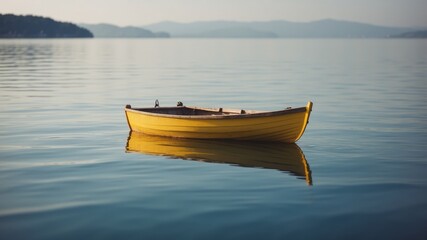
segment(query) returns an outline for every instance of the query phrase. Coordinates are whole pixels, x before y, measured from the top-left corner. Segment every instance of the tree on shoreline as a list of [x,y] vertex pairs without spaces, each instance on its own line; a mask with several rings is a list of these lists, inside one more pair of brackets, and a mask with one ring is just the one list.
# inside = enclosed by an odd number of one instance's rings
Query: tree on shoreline
[[56,21],[50,18],[48,18],[30,15],[26,15],[0,14],[0,38],[92,38],[93,34],[88,30],[71,23],[61,22]]

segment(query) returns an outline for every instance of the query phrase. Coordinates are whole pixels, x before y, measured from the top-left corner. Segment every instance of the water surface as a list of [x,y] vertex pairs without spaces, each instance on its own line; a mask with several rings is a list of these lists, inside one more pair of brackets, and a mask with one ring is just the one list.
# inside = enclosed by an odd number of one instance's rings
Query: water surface
[[[253,40],[213,39],[54,39],[48,40],[0,40],[0,239],[142,239],[285,239],[426,239],[427,205],[427,94],[427,42],[423,40],[356,40],[338,39],[309,40],[257,39]],[[303,106],[310,100],[315,103],[306,133],[295,146],[232,143],[166,142],[171,149],[148,152],[138,139],[129,134],[123,110],[126,103],[135,106],[152,106],[157,98],[162,106],[172,106],[181,101],[188,105],[266,110]],[[142,141],[142,143],[165,144],[164,140]],[[182,155],[182,148],[192,150],[193,155]]]

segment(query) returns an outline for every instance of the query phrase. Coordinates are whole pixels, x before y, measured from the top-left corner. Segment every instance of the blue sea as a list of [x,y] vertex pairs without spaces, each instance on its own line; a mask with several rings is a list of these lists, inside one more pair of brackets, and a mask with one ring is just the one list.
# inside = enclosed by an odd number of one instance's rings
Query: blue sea
[[[285,239],[427,239],[427,41],[390,39],[73,39],[23,40],[0,40],[0,239]],[[127,103],[135,107],[152,107],[156,99],[164,106],[175,106],[178,100],[190,106],[272,110],[305,106],[308,100],[314,103],[310,122],[302,138],[294,145],[271,143],[200,142],[139,137],[129,132],[123,109]]]

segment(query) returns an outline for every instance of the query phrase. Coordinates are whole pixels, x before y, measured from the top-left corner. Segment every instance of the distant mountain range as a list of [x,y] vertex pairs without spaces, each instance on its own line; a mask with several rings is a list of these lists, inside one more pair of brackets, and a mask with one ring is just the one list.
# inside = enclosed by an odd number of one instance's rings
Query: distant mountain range
[[154,32],[138,27],[129,26],[127,27],[121,27],[110,24],[78,24],[82,27],[87,29],[93,33],[96,38],[166,38],[170,37],[168,33],[164,32]]
[[370,24],[329,19],[310,22],[292,22],[283,20],[271,21],[237,22],[239,21],[203,21],[188,23],[168,22],[164,22],[138,27],[133,26],[121,27],[110,24],[79,24],[79,26],[72,23],[61,22],[48,18],[29,15],[24,16],[9,14],[0,14],[0,38],[64,38],[85,37],[108,38],[166,38],[173,37],[204,38],[389,38],[427,38],[427,31],[424,29],[379,26]]
[[427,38],[427,30],[424,30],[420,31],[406,32],[396,35],[392,36],[395,38]]
[[92,33],[85,29],[81,28],[74,24],[70,23],[56,21],[50,18],[28,15],[0,14],[0,38],[89,38],[93,37]]
[[417,30],[417,29],[397,27],[388,27],[362,23],[329,19],[310,22],[293,22],[281,20],[261,22],[214,21],[210,21],[186,23],[171,22],[169,21],[143,26],[143,28],[153,31],[162,31],[170,33],[171,37],[182,37],[201,38],[205,37],[214,38],[226,38],[230,37],[234,38],[238,37],[247,38],[272,38],[276,37],[281,38],[385,38],[403,33]]

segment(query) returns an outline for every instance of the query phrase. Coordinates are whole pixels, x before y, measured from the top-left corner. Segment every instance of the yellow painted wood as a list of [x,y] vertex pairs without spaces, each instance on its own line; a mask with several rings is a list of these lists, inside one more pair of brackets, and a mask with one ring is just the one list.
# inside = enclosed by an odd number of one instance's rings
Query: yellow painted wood
[[128,123],[132,131],[141,132],[146,134],[182,138],[211,139],[233,139],[244,140],[267,141],[279,141],[291,143],[296,142],[302,135],[307,125],[312,107],[312,103],[309,101],[304,111],[297,112],[285,111],[280,115],[274,115],[262,114],[258,117],[252,117],[248,114],[242,117],[217,117],[213,118],[205,117],[190,117],[180,116],[176,117],[163,114],[148,114],[145,112],[126,108],[125,110]]

